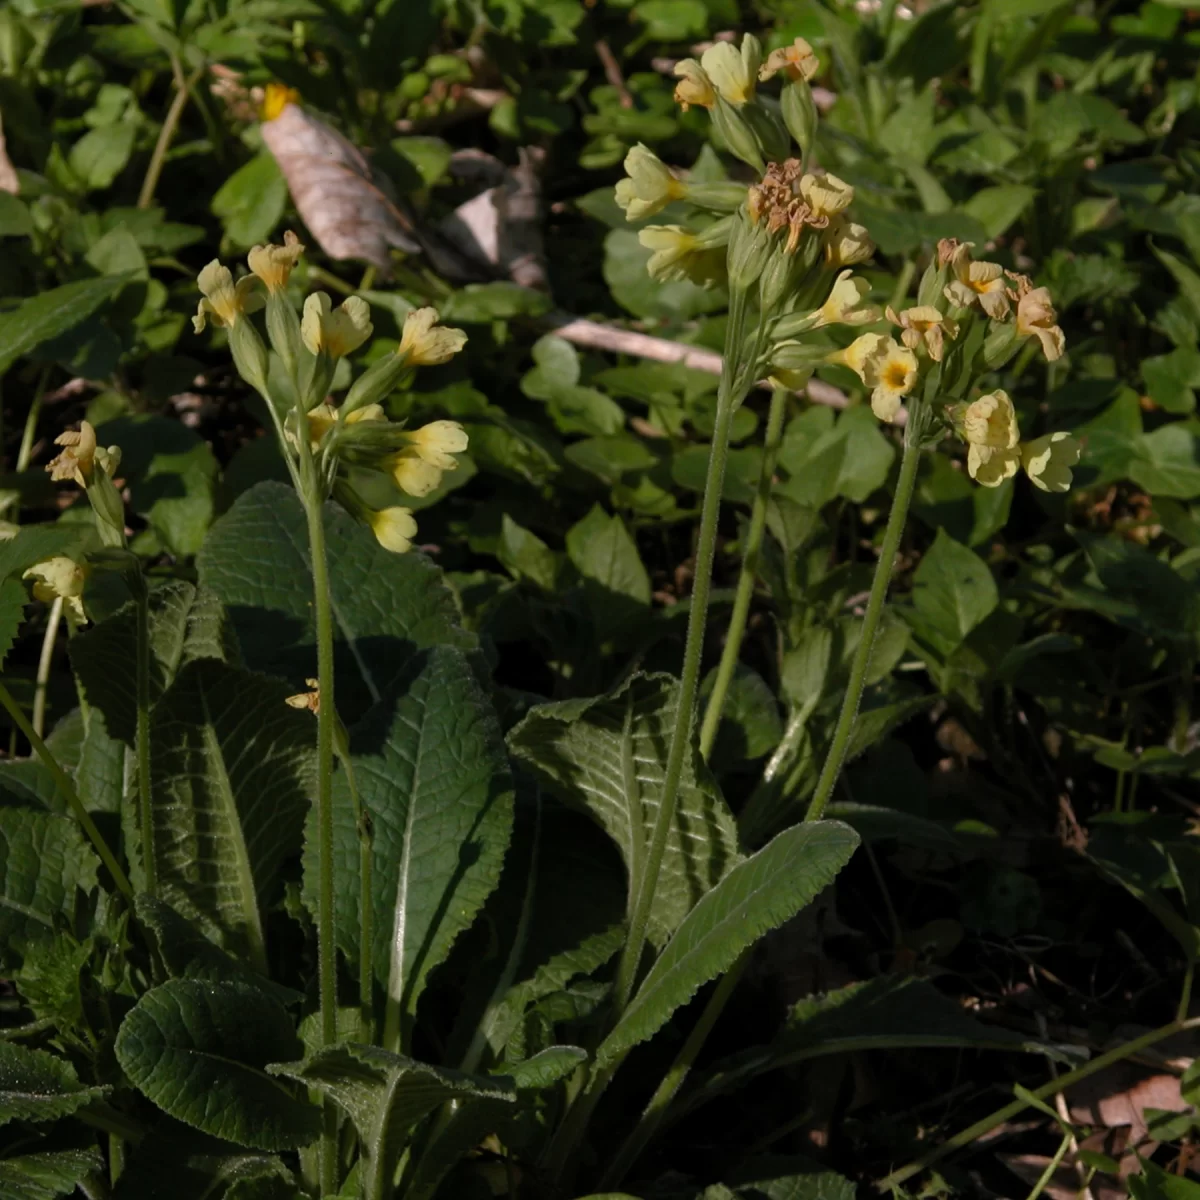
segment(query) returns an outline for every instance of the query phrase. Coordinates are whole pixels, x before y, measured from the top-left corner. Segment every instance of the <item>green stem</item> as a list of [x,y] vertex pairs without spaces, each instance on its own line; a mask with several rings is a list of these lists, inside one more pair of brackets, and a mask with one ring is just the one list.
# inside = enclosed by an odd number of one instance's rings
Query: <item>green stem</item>
[[1063,1138],[1057,1151],[1047,1164],[1042,1174],[1033,1187],[1026,1200],[1036,1200],[1043,1192],[1050,1182],[1072,1144],[1074,1136],[1068,1132]]
[[146,891],[153,897],[157,894],[158,880],[151,783],[149,715],[150,705],[149,666],[150,651],[149,638],[149,597],[145,582],[139,571],[135,588],[136,632],[136,746],[141,844]]
[[[1053,1097],[1094,1074],[1176,1033],[1200,1027],[1200,1017],[1184,1021],[1174,1021],[1118,1046],[1083,1065],[1052,1080],[1029,1094],[1031,1099],[1044,1100]],[[1016,1099],[957,1134],[908,1165],[893,1172],[875,1185],[877,1190],[883,1192],[894,1188],[954,1151],[970,1144],[1004,1122],[1008,1121],[1029,1106],[1030,1100]]]
[[674,1098],[685,1081],[701,1050],[743,975],[751,957],[750,949],[746,949],[722,978],[709,999],[699,1019],[642,1114],[637,1124],[623,1144],[598,1185],[601,1192],[616,1188],[659,1128]]
[[700,752],[707,761],[716,736],[727,695],[738,661],[756,581],[759,556],[766,524],[766,517],[786,412],[787,392],[777,388],[772,393],[764,442],[763,460],[747,533],[743,559],[725,644],[700,731]]
[[50,608],[36,675],[32,719],[32,725],[39,735],[44,733],[46,698],[49,674],[58,632],[61,623],[64,598],[60,596],[55,598]]
[[734,393],[744,337],[746,292],[736,289],[732,296],[723,367],[703,499],[694,578],[678,702],[659,807],[632,908],[627,938],[617,969],[613,1008],[618,1019],[629,1003],[646,940],[647,928],[661,865],[674,816],[685,755],[691,747],[696,693],[699,677],[724,476],[732,418],[739,397]]
[[72,812],[82,827],[119,890],[132,902],[134,893],[129,881],[79,797],[74,785],[43,740],[34,729],[6,687],[0,681],[0,704],[7,712],[49,771]]
[[[317,927],[321,1044],[328,1047],[337,1041],[336,947],[335,942],[332,791],[334,699],[333,628],[325,538],[322,497],[316,484],[308,441],[305,436],[300,437],[302,473],[307,484],[305,500],[312,565],[318,660],[317,805],[318,880]],[[327,1100],[324,1106],[325,1125],[321,1150],[321,1195],[334,1195],[337,1190],[337,1117],[332,1104]]]
[[348,745],[344,743],[344,734],[335,728],[335,750],[345,772],[355,814],[359,845],[360,894],[359,967],[360,1040],[365,1044],[373,1043],[373,921],[372,882],[373,828],[370,814],[363,808],[357,787]]
[[184,77],[182,66],[177,56],[172,53],[170,58],[174,80],[175,91],[165,117],[142,184],[137,203],[138,209],[145,209],[151,206],[167,153],[188,100],[190,87],[194,81],[200,77],[201,72],[196,72],[190,81]]
[[924,420],[918,401],[910,404],[898,481],[867,605],[860,637],[851,668],[847,688],[830,747],[805,820],[814,821],[821,819],[843,765],[860,705],[874,641],[911,501],[920,460]]
[[43,369],[36,386],[34,397],[27,414],[16,464],[16,471],[19,475],[27,469],[32,455],[33,445],[44,396],[52,368],[48,366]]

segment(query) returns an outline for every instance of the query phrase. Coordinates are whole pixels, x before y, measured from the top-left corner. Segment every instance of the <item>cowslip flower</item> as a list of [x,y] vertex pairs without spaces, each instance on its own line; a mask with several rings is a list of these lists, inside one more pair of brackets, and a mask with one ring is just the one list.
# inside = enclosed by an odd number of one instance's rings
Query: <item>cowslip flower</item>
[[1020,448],[1021,463],[1032,483],[1043,491],[1059,493],[1068,491],[1072,482],[1072,474],[1070,468],[1078,462],[1082,448],[1080,442],[1063,431],[1057,431],[1024,444]]
[[870,290],[870,285],[863,279],[853,277],[849,269],[839,274],[827,300],[817,312],[817,319],[811,328],[832,324],[860,325],[878,321],[880,314],[877,306],[863,303]]
[[301,322],[301,337],[306,347],[314,354],[324,353],[335,359],[353,352],[369,338],[373,330],[369,315],[369,305],[358,296],[347,297],[337,309],[333,309],[330,297],[323,291],[308,296],[305,300]]
[[671,202],[686,195],[686,185],[645,145],[639,143],[630,149],[623,163],[628,176],[618,182],[615,189],[616,200],[629,221],[637,221],[658,213]]
[[850,221],[841,214],[832,218],[825,234],[825,256],[827,264],[834,268],[855,265],[871,257],[876,247],[865,226]]
[[410,509],[398,506],[378,510],[370,510],[367,515],[368,522],[378,542],[386,549],[394,553],[406,553],[410,548],[417,531],[417,525]]
[[439,420],[404,435],[409,444],[387,460],[386,465],[398,487],[410,495],[417,497],[425,496],[439,485],[443,473],[457,469],[458,462],[454,455],[468,449],[468,435],[461,425],[455,421]]
[[712,81],[698,60],[688,58],[677,63],[674,69],[674,75],[681,81],[675,87],[674,98],[685,112],[693,105],[710,109],[715,106],[717,93]]
[[459,329],[437,325],[439,314],[434,308],[425,307],[410,311],[405,318],[401,340],[396,353],[410,365],[416,367],[438,365],[446,362],[461,350],[467,341],[467,334]]
[[89,572],[86,565],[77,563],[67,556],[56,556],[31,566],[23,574],[23,578],[33,579],[32,590],[34,598],[45,603],[52,603],[60,598],[63,602],[63,610],[72,625],[87,624],[82,598]]
[[978,303],[988,316],[1001,321],[1010,311],[1010,301],[1006,287],[1003,268],[997,263],[972,261],[969,253],[973,243],[962,243],[949,248],[949,261],[955,277],[944,289],[945,296],[955,305],[968,308]]
[[341,409],[323,401],[306,415],[309,431],[310,445],[314,451],[318,449],[325,436],[340,422],[350,425],[373,421],[386,422],[386,416],[380,404],[370,404],[350,412],[343,417]]
[[768,80],[781,71],[791,82],[808,81],[816,74],[819,68],[819,62],[811,46],[805,39],[797,37],[792,45],[775,49],[768,54],[759,72],[760,81]]
[[98,450],[95,429],[88,421],[83,420],[78,431],[66,431],[55,438],[55,444],[64,449],[46,465],[53,481],[72,480],[85,489],[91,479]]
[[320,706],[319,681],[315,678],[309,678],[305,679],[306,686],[311,690],[286,697],[285,702],[289,707],[308,710],[315,715],[319,714]]
[[264,283],[269,293],[275,294],[283,290],[286,286],[292,271],[305,249],[294,232],[287,230],[284,235],[283,246],[271,244],[253,246],[248,254],[248,264],[252,273]]
[[1053,362],[1062,356],[1065,348],[1065,336],[1057,323],[1057,315],[1053,306],[1049,290],[1045,286],[1023,291],[1018,300],[1016,322],[1018,335],[1022,338],[1037,336],[1047,360]]
[[652,278],[664,282],[690,280],[694,282],[706,282],[709,253],[697,235],[678,225],[646,226],[638,234],[640,244],[653,251],[646,268]]
[[799,180],[799,192],[811,211],[810,224],[815,220],[830,220],[847,208],[854,198],[854,187],[830,173],[821,176],[806,174]]
[[748,37],[743,39],[741,50],[727,42],[718,42],[708,48],[701,56],[700,64],[711,83],[725,100],[736,107],[741,107],[754,98],[756,87],[760,55],[757,40]]
[[854,371],[868,388],[872,388],[871,405],[876,417],[887,424],[894,419],[904,398],[915,384],[918,368],[916,357],[910,350],[897,344],[891,337],[877,333],[862,334],[844,349],[828,356],[827,361],[839,363]]
[[244,315],[262,308],[265,300],[256,290],[257,276],[246,275],[234,283],[230,270],[215,259],[202,269],[196,281],[202,296],[193,319],[194,332],[201,333],[209,320],[219,327],[232,327]]
[[956,338],[958,330],[957,322],[932,305],[910,307],[897,314],[889,305],[886,311],[887,319],[901,328],[901,340],[904,345],[914,350],[923,343],[932,361],[939,362],[943,358],[945,336]]
[[994,487],[1015,474],[1021,464],[1021,454],[1018,449],[1019,433],[1015,410],[1006,391],[998,390],[981,397],[966,407],[962,419],[963,435],[968,444],[968,472],[976,481],[985,486]]

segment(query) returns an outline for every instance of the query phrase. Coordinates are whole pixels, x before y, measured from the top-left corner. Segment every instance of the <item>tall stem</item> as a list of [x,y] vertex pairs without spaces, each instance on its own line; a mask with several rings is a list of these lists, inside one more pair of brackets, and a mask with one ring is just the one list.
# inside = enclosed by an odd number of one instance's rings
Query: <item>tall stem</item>
[[616,973],[615,1012],[619,1016],[629,1003],[643,950],[660,868],[674,818],[684,760],[691,741],[724,476],[732,418],[739,397],[735,393],[744,336],[746,292],[737,290],[733,294],[701,515],[694,578],[677,709],[665,771],[663,790],[629,923],[629,930]]
[[49,674],[63,610],[63,598],[60,596],[55,598],[50,608],[36,675],[32,719],[32,725],[39,735],[44,734],[45,708]]
[[48,366],[44,368],[39,378],[24,426],[16,464],[16,471],[19,475],[28,468],[32,453],[36,430],[46,388],[52,368]]
[[156,896],[158,882],[156,849],[154,833],[150,764],[150,742],[149,719],[150,700],[149,671],[150,648],[149,643],[149,597],[145,582],[139,570],[135,587],[136,633],[136,746],[141,844],[146,891],[152,896]]
[[911,501],[920,460],[924,421],[918,400],[910,403],[899,476],[867,605],[860,637],[851,668],[847,688],[830,747],[805,820],[815,821],[821,818],[841,771],[861,701],[872,650],[892,572]]
[[763,460],[747,533],[741,569],[725,644],[700,731],[700,748],[702,756],[707,760],[716,736],[727,695],[738,661],[756,581],[759,558],[766,522],[767,511],[786,412],[787,392],[776,388],[772,393],[764,442]]
[[6,687],[0,682],[0,703],[50,772],[58,788],[120,891],[132,902],[134,893],[129,880],[80,799],[74,785],[43,740],[34,729]]
[[145,209],[151,206],[167,153],[188,100],[191,83],[200,77],[198,71],[190,81],[184,77],[182,65],[177,56],[171,53],[171,62],[175,91],[167,111],[144,178],[137,202],[138,209]]

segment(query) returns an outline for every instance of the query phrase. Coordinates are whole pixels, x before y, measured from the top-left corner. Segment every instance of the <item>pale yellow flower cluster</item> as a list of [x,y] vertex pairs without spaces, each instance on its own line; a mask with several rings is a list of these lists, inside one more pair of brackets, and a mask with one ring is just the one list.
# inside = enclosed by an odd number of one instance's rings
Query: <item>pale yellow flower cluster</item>
[[1065,432],[1058,431],[1026,443],[1021,443],[1016,412],[1006,391],[996,390],[963,407],[959,424],[962,435],[968,446],[968,471],[976,481],[985,486],[993,487],[1012,477],[1023,467],[1034,485],[1046,492],[1066,492],[1070,488],[1072,477],[1070,468],[1078,462],[1082,448],[1078,441]]

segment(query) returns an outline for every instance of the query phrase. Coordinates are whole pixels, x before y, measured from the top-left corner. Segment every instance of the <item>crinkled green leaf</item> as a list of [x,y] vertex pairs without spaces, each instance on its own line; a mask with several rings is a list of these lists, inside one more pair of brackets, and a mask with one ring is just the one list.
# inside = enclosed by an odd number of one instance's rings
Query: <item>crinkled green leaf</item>
[[170,1116],[212,1135],[242,1145],[265,1150],[295,1149],[311,1142],[320,1132],[320,1111],[265,1072],[267,1064],[296,1057],[301,1047],[285,1008],[262,991],[239,983],[172,980],[144,994],[123,1020],[115,1044],[116,1058],[132,1083]]
[[96,1150],[58,1150],[17,1156],[0,1160],[0,1194],[7,1200],[52,1200],[56,1197],[75,1194],[78,1186],[90,1175],[99,1173],[103,1168],[102,1160]]
[[104,1095],[108,1089],[101,1086],[86,1086],[80,1082],[73,1066],[68,1061],[46,1051],[24,1047],[9,1041],[0,1041],[0,1125],[16,1120],[39,1122],[55,1120]]
[[[649,843],[658,810],[679,687],[669,676],[638,674],[607,696],[537,705],[509,735],[510,750],[555,794],[569,805],[592,816],[615,842],[631,875],[636,869],[641,847]],[[713,777],[695,751],[685,759],[675,820],[667,841],[651,916],[651,934],[659,944],[675,929],[695,903],[722,878],[738,858],[736,825]]]
[[17,360],[42,343],[58,336],[86,319],[128,281],[125,275],[110,275],[74,282],[41,293],[23,301],[13,310],[0,314],[0,376]]
[[688,1002],[698,989],[730,968],[740,953],[765,933],[790,919],[831,883],[859,844],[858,834],[840,822],[824,821],[796,826],[781,833],[759,852],[737,864],[686,916],[642,982],[619,1022],[596,1052],[600,1066],[614,1064],[632,1047],[653,1036],[677,1008]]
[[[476,647],[476,638],[461,628],[453,596],[443,584],[438,569],[418,552],[396,555],[382,548],[368,529],[332,503],[325,510],[334,624],[338,714],[352,724],[405,674],[412,657],[424,647],[445,643],[470,651]],[[302,507],[291,488],[269,481],[247,490],[213,526],[196,561],[201,581],[225,603],[249,667],[289,679],[297,692],[305,678],[316,674],[316,651],[307,527]]]
[[272,901],[283,861],[299,850],[315,767],[315,723],[310,713],[290,708],[285,702],[290,689],[286,684],[203,657],[183,667],[151,713],[151,779],[154,798],[154,831],[161,897],[220,943],[250,953],[255,964],[265,969],[263,913]]

